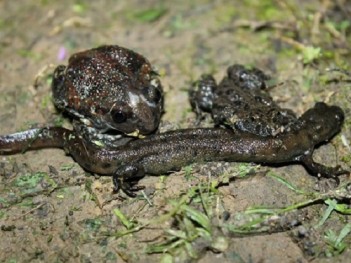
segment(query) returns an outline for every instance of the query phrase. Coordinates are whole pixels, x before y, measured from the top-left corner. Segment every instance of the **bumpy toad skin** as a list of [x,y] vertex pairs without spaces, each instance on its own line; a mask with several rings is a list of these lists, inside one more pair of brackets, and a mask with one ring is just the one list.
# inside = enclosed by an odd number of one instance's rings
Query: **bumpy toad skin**
[[116,190],[121,189],[130,196],[135,196],[134,191],[142,189],[136,185],[138,180],[146,174],[162,174],[179,169],[183,166],[196,162],[216,161],[251,162],[270,164],[277,164],[295,162],[301,162],[313,176],[332,177],[346,173],[338,167],[327,167],[313,161],[312,156],[315,146],[327,141],[340,131],[344,118],[344,112],[337,106],[329,106],[324,103],[320,102],[306,112],[299,118],[300,128],[290,132],[281,133],[275,136],[264,136],[230,129],[216,128],[204,128],[180,130],[149,136],[145,139],[135,140],[114,149],[110,149],[99,147],[84,139],[80,133],[62,128],[54,128],[36,129],[4,136],[0,136],[0,154],[12,154],[24,151],[50,147],[63,148],[68,153],[84,168],[89,171],[104,175],[112,175]]
[[217,85],[215,79],[209,75],[203,75],[190,92],[190,101],[193,108],[200,117],[203,112],[210,112],[216,125],[224,125],[236,130],[264,136],[275,136],[282,132],[287,131],[287,132],[299,129],[301,123],[291,110],[280,108],[273,100],[267,91],[265,81],[269,78],[260,70],[255,68],[251,69],[247,69],[241,65],[234,65],[228,68],[226,77]]
[[163,91],[160,83],[148,60],[142,56],[128,49],[113,45],[115,46],[103,46],[71,55],[67,66],[59,65],[54,72],[52,87],[54,104],[57,108],[67,113],[77,120],[98,133],[113,132],[117,131],[126,134],[144,135],[152,133],[158,127],[163,108]]

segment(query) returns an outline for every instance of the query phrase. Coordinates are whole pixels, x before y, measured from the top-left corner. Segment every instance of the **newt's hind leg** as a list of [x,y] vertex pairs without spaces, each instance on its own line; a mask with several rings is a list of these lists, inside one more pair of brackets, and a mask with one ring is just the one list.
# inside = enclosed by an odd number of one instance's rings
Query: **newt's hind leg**
[[332,178],[339,184],[339,180],[338,176],[343,174],[347,174],[351,171],[343,170],[340,165],[338,165],[334,167],[329,167],[319,163],[315,162],[312,157],[312,154],[309,154],[302,157],[300,160],[308,172],[312,175],[317,177]]

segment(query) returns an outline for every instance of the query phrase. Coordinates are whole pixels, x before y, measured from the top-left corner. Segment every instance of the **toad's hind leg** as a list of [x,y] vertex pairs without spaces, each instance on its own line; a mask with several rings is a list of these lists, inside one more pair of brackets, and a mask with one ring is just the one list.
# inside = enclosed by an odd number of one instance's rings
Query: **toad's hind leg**
[[144,168],[140,165],[125,165],[120,167],[119,167],[113,176],[114,192],[119,192],[117,191],[121,190],[126,194],[131,197],[135,197],[136,195],[135,191],[136,192],[145,188],[144,186],[137,185],[138,181],[142,178],[144,177],[145,173]]

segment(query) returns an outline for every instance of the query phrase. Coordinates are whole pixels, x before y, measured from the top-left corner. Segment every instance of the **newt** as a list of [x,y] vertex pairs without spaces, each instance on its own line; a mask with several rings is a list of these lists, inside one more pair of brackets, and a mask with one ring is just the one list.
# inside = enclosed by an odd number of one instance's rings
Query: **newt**
[[137,139],[114,148],[104,148],[90,142],[84,135],[76,130],[70,130],[58,127],[49,127],[41,129],[34,129],[8,135],[0,136],[0,154],[12,154],[19,153],[24,150],[32,150],[51,147],[64,149],[81,166],[88,171],[102,175],[113,176],[114,191],[123,190],[128,196],[136,196],[135,192],[143,188],[136,183],[146,174],[157,175],[171,172],[179,169],[183,166],[196,162],[222,161],[237,162],[250,162],[266,164],[278,164],[301,163],[311,175],[336,179],[338,175],[348,173],[339,166],[333,167],[328,167],[314,161],[312,157],[315,147],[330,140],[336,134],[340,131],[344,120],[344,113],[339,106],[330,106],[322,102],[317,102],[314,107],[306,111],[299,119],[300,127],[289,132],[283,132],[276,135],[263,136],[234,129],[214,128],[205,128],[183,129],[157,134],[153,134],[143,139]]

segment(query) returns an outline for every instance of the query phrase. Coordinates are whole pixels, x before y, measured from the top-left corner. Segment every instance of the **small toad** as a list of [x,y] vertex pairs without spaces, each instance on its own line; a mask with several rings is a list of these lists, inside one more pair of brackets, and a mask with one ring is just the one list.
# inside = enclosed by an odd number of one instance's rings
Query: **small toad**
[[203,75],[190,92],[190,101],[193,108],[199,116],[205,112],[210,112],[216,125],[223,125],[233,129],[254,134],[265,137],[268,136],[276,136],[282,132],[288,132],[299,129],[301,125],[301,121],[296,116],[293,111],[279,107],[268,93],[265,81],[270,78],[257,68],[248,69],[241,65],[234,64],[227,69],[227,76],[217,85],[215,79],[210,75]]

